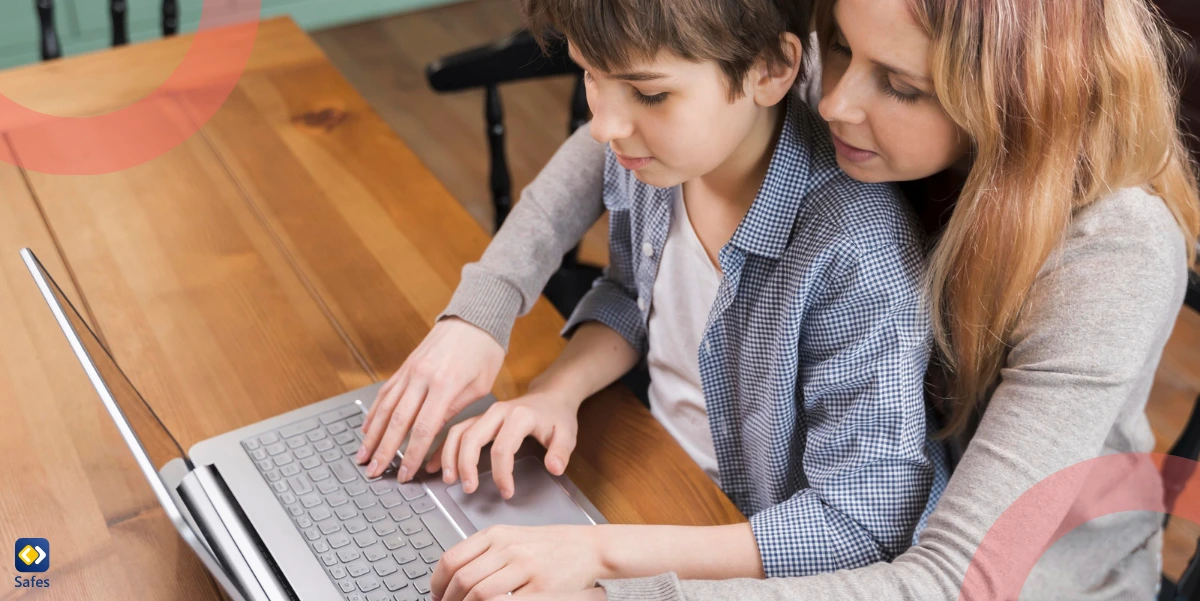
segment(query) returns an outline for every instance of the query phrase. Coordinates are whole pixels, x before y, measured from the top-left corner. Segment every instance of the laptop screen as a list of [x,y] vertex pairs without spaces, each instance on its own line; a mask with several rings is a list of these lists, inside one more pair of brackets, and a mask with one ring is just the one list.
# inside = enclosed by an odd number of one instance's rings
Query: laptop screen
[[101,341],[54,280],[32,253],[27,249],[22,251],[22,256],[63,332],[97,392],[159,500],[169,512],[177,510],[158,471],[170,460],[187,457],[180,446],[115,362]]

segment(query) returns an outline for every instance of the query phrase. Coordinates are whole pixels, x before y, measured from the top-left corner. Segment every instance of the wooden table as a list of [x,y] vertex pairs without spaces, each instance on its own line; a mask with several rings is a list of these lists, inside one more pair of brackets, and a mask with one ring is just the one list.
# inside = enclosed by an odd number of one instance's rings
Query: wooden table
[[[479,257],[489,239],[290,19],[262,22],[248,68],[221,111],[198,133],[170,152],[142,166],[102,176],[50,176],[0,164],[0,454],[0,542],[43,536],[51,541],[50,588],[33,591],[0,586],[0,598],[75,599],[212,599],[217,589],[162,514],[21,263],[17,250],[30,245],[77,303],[130,377],[185,448],[202,439],[389,376],[418,344],[451,295],[463,264]],[[584,405],[579,446],[568,473],[611,521],[630,523],[721,524],[744,519],[627,391],[612,387]],[[107,111],[137,99],[165,78],[190,43],[185,36],[0,73],[0,91],[34,109],[75,117]],[[501,399],[516,396],[561,350],[561,319],[543,299],[514,331],[512,349],[494,390]],[[18,146],[19,137],[3,132],[3,143]],[[171,99],[186,114],[186,96]]]

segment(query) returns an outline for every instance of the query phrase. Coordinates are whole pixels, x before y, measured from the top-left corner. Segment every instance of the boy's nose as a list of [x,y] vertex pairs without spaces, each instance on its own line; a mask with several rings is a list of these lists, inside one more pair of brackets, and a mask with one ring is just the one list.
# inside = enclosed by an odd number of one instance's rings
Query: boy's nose
[[631,137],[633,130],[632,122],[620,112],[599,103],[592,103],[593,118],[590,123],[590,132],[593,138],[601,143],[607,144],[613,141]]

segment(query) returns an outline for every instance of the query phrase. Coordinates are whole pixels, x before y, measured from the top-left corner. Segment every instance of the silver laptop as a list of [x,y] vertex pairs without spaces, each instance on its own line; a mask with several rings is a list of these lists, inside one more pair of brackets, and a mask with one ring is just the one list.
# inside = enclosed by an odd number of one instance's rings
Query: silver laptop
[[[479,490],[467,496],[459,484],[446,485],[436,476],[423,475],[408,484],[396,483],[396,463],[380,478],[368,479],[352,459],[360,444],[363,405],[371,404],[381,383],[359,389],[199,442],[186,455],[29,248],[20,253],[68,341],[169,518],[225,591],[236,601],[335,600],[358,601],[409,601],[429,599],[431,573],[443,551],[475,532],[495,524],[532,525],[605,523],[604,518],[568,478],[550,475],[536,456],[524,453],[515,462],[516,495],[503,501],[488,472],[481,473]],[[488,396],[455,418],[455,422],[483,412],[494,399]]]

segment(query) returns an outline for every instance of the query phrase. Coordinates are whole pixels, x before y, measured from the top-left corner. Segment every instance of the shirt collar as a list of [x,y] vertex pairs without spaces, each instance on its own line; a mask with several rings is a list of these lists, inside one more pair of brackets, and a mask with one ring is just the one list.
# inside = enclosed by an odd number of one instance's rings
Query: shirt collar
[[788,246],[796,217],[808,193],[833,176],[837,169],[834,151],[825,127],[804,102],[793,94],[788,94],[784,122],[763,182],[751,207],[732,237],[729,244],[747,253],[778,259]]

